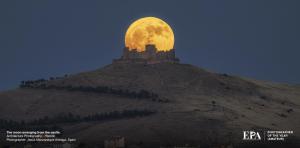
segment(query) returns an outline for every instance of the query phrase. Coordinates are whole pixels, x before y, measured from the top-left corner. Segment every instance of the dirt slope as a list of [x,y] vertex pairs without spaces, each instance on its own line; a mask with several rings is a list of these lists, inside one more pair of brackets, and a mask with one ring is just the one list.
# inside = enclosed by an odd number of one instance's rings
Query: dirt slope
[[196,144],[207,143],[230,143],[241,142],[242,135],[241,131],[251,129],[293,130],[295,138],[300,138],[300,86],[259,81],[221,74],[212,73],[188,64],[156,64],[152,65],[132,64],[112,64],[97,70],[71,75],[66,78],[49,81],[48,85],[63,86],[107,86],[118,89],[127,89],[131,91],[138,91],[142,89],[158,94],[159,98],[168,99],[169,103],[160,103],[147,100],[131,99],[109,94],[101,94],[81,92],[74,92],[59,90],[49,90],[22,88],[0,93],[0,119],[29,120],[45,116],[53,116],[57,114],[70,112],[81,115],[87,115],[95,113],[129,109],[150,109],[158,112],[154,115],[139,118],[117,120],[106,122],[93,122],[62,125],[66,131],[67,135],[79,138],[88,143],[101,144],[103,140],[111,136],[121,135],[126,137],[131,143],[147,144],[177,144],[192,143]]

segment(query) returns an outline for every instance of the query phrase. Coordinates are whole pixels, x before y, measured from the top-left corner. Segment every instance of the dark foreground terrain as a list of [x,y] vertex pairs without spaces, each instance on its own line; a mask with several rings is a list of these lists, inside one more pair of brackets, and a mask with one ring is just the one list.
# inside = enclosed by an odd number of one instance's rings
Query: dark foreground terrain
[[[117,136],[125,137],[127,147],[172,147],[176,146],[195,147],[251,147],[259,145],[263,147],[299,147],[300,131],[300,86],[259,81],[223,74],[218,74],[204,70],[188,64],[153,64],[152,65],[134,64],[112,64],[98,70],[76,74],[48,80],[27,81],[21,83],[20,88],[0,93],[0,102],[1,146],[15,145],[20,146],[24,143],[10,143],[5,141],[5,131],[9,129],[25,130],[37,128],[59,129],[63,132],[63,136],[77,138],[77,142],[72,145],[76,147],[103,147],[104,140]],[[272,130],[291,130],[295,132],[283,142],[279,141],[270,142],[264,141],[243,141],[243,132],[249,130],[259,131]],[[44,147],[39,144],[37,147]]]

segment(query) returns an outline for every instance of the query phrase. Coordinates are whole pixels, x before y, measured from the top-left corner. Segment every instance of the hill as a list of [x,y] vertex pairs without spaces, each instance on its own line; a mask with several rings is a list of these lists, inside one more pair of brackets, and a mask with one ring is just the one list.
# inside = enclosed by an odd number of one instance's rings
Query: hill
[[296,85],[291,85],[253,80],[225,74],[218,74],[187,64],[172,64],[164,63],[148,65],[140,64],[127,64],[115,63],[93,71],[76,74],[60,78],[51,78],[51,80],[41,80],[24,84],[21,88],[0,93],[0,119],[9,120],[31,122],[37,119],[48,118],[53,119],[62,114],[72,114],[84,117],[99,113],[108,113],[116,111],[133,110],[147,110],[155,112],[154,114],[129,118],[114,119],[88,122],[84,120],[79,122],[55,123],[64,130],[64,135],[77,138],[81,142],[90,145],[103,145],[103,140],[107,139],[112,136],[124,136],[130,146],[147,147],[162,145],[168,146],[189,144],[194,145],[205,145],[214,146],[243,144],[242,138],[244,130],[293,130],[294,134],[288,138],[299,142],[300,134],[300,87]]

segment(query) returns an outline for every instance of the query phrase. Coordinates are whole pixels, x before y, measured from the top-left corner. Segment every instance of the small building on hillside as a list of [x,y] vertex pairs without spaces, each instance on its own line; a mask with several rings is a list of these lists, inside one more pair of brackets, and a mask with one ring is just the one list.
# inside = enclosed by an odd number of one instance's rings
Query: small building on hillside
[[104,141],[104,148],[125,148],[125,138],[120,136],[115,136],[113,137],[112,137]]

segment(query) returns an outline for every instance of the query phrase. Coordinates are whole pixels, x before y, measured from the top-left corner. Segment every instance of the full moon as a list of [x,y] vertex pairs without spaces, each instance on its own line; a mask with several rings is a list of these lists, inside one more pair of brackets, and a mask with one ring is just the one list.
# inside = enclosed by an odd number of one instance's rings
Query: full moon
[[160,19],[155,17],[145,17],[137,20],[131,24],[127,30],[125,37],[125,44],[129,49],[130,50],[135,49],[140,52],[145,51],[145,45],[150,44],[154,44],[156,47],[158,51],[168,51],[174,48],[174,34],[171,28],[167,23]]

